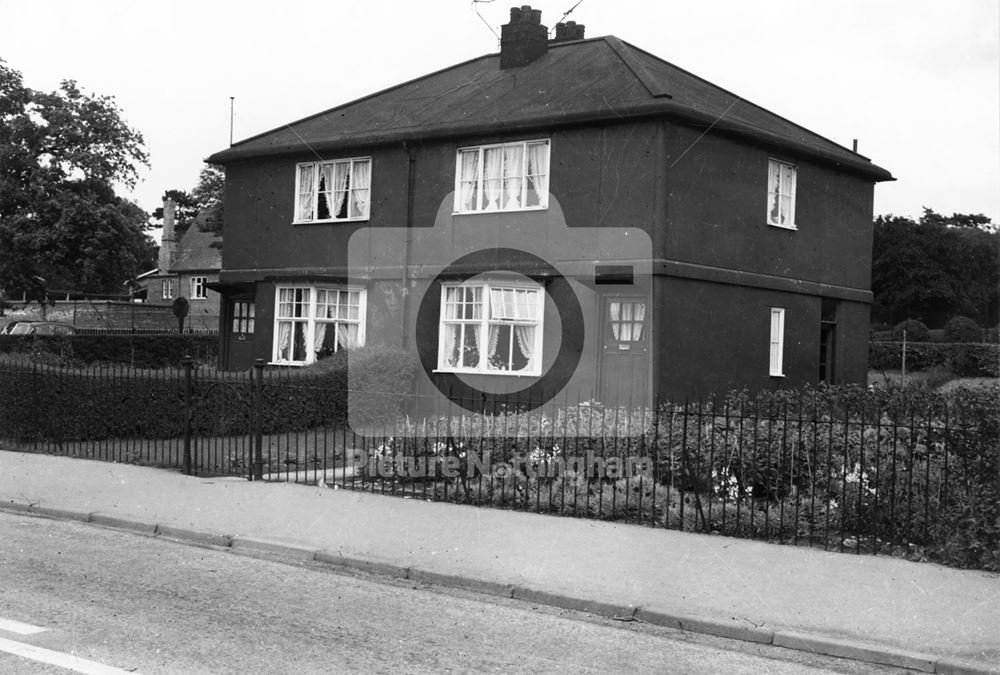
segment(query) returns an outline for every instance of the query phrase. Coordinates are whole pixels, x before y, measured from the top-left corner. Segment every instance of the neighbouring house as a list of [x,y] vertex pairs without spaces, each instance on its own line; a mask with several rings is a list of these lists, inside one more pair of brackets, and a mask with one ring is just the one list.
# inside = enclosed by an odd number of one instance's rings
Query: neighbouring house
[[[157,267],[137,277],[136,281],[144,291],[146,304],[163,305],[172,305],[178,297],[188,300],[188,313],[184,325],[186,330],[197,331],[218,330],[220,314],[220,295],[209,286],[218,282],[221,265],[221,238],[212,232],[202,230],[200,223],[201,215],[178,237],[176,233],[176,204],[169,198],[164,200],[163,230]],[[175,318],[171,326],[177,326]]]
[[520,6],[502,29],[500,52],[476,58],[236,143],[207,160],[226,167],[225,243],[218,287],[223,299],[221,367],[244,370],[258,358],[277,365],[302,366],[340,349],[377,344],[404,348],[420,360],[417,393],[452,392],[473,396],[515,392],[529,400],[594,398],[620,402],[707,395],[745,387],[756,390],[825,382],[865,382],[867,366],[873,187],[893,176],[860,155],[613,36],[585,38],[582,24],[558,24],[551,40],[538,10]]

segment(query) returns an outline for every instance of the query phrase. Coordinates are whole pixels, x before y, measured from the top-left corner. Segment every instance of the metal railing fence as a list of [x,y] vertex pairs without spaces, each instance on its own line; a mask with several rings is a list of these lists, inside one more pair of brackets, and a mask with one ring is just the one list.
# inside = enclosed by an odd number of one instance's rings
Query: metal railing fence
[[543,404],[498,396],[473,401],[395,392],[360,392],[292,372],[257,367],[245,373],[220,373],[187,362],[179,369],[72,368],[0,361],[0,437],[22,450],[179,469],[191,474],[244,476],[249,479],[287,481],[407,497],[633,523],[849,551],[910,555],[970,545],[977,527],[1000,529],[1000,415],[987,396],[953,397],[844,389],[826,389],[755,396],[736,394],[713,401],[658,402],[648,407],[633,408],[558,397]]

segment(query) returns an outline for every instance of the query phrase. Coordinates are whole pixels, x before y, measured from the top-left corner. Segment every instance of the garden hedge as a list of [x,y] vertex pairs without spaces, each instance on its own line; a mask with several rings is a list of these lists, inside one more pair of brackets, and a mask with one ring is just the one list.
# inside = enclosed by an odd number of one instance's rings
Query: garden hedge
[[954,343],[977,343],[981,341],[983,337],[983,332],[979,325],[973,320],[969,318],[960,316],[956,316],[949,320],[945,325],[943,331],[944,341]]
[[31,353],[42,363],[67,365],[106,362],[126,364],[138,368],[158,368],[179,366],[184,357],[190,355],[198,362],[215,364],[218,353],[218,335],[180,334],[132,334],[128,335],[110,334],[78,334],[73,336],[23,335],[0,335],[0,353]]
[[915,342],[926,342],[931,340],[931,335],[927,326],[921,321],[914,319],[908,319],[895,325],[892,330],[892,335],[893,339],[902,341],[904,329],[907,334],[907,340]]
[[[0,421],[4,437],[31,440],[61,441],[121,438],[163,439],[183,437],[186,383],[183,369],[142,370],[112,365],[82,368],[25,361],[0,363]],[[350,382],[357,391],[348,391],[348,358],[339,353],[308,368],[264,370],[262,393],[262,431],[267,434],[343,425],[349,421],[349,412],[356,407],[363,414],[352,417],[351,422],[377,423],[380,419],[394,415],[409,392],[415,365],[413,358],[403,352],[374,348],[362,348],[352,353]],[[244,435],[253,430],[251,410],[255,386],[250,373],[222,373],[203,366],[192,369],[192,433],[207,436]]]
[[[922,371],[938,368],[947,369],[959,376],[976,377],[1000,377],[1000,345],[983,343],[917,343],[907,342],[906,349],[907,370]],[[902,366],[902,342],[872,342],[869,357],[869,368],[876,370],[900,370]]]

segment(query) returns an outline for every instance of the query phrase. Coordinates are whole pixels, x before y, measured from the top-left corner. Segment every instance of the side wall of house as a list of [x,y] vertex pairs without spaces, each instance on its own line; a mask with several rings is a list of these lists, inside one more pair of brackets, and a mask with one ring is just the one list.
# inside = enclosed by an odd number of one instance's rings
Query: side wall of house
[[[811,281],[865,291],[870,290],[873,192],[873,182],[816,163],[712,133],[700,137],[698,130],[671,124],[665,138],[668,201],[666,227],[659,242],[668,259],[703,265]],[[791,163],[797,166],[795,231],[766,224],[768,170],[769,157]]]
[[[667,172],[665,187],[667,198],[665,227],[657,233],[654,245],[658,254],[671,263],[657,284],[658,330],[660,337],[655,356],[659,391],[666,396],[710,395],[734,388],[776,389],[817,383],[820,374],[821,320],[835,317],[828,380],[837,383],[866,382],[869,304],[873,183],[812,162],[715,134],[702,135],[695,129],[667,124],[663,137]],[[765,223],[769,157],[797,166],[795,230],[780,228]],[[768,375],[770,307],[785,308],[784,378]]]

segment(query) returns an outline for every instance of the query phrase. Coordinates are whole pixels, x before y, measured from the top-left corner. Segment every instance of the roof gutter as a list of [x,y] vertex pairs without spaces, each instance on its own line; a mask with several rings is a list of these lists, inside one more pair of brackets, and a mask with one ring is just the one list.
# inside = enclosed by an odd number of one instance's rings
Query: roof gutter
[[[859,155],[854,158],[845,158],[833,152],[826,152],[744,124],[716,118],[664,98],[612,109],[569,112],[554,118],[551,114],[532,115],[501,122],[487,122],[477,121],[444,125],[430,128],[413,128],[346,136],[326,141],[309,141],[309,152],[399,143],[403,141],[416,142],[464,136],[508,134],[540,128],[559,128],[597,122],[618,122],[625,118],[634,119],[663,116],[690,125],[740,137],[774,148],[789,151],[871,179],[877,182],[895,180],[891,173]],[[222,165],[243,160],[278,155],[302,154],[307,151],[301,140],[293,144],[277,145],[265,148],[242,150],[239,144],[210,156],[206,161]]]

